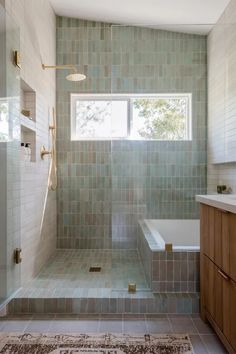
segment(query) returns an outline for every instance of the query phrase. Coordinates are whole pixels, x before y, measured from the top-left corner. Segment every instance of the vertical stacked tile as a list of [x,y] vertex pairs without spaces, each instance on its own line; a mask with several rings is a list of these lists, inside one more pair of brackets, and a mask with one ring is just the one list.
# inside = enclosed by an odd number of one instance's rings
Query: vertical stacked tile
[[59,179],[58,200],[58,247],[67,248],[111,248],[111,141],[86,141],[70,141],[70,93],[110,93],[111,87],[111,27],[107,24],[58,17],[57,22],[57,62],[65,64],[70,63],[78,66],[78,69],[87,75],[87,80],[77,83],[72,83],[65,80],[65,73],[58,72],[57,83],[58,139],[57,143],[58,153],[58,175]]
[[[20,199],[15,199],[20,203],[22,263],[21,264],[21,280],[23,284],[32,279],[55,251],[56,247],[56,231],[57,227],[56,218],[56,192],[49,192],[47,187],[49,166],[50,159],[46,158],[42,162],[39,151],[43,144],[46,148],[50,148],[49,132],[49,124],[52,119],[51,113],[52,108],[55,104],[56,89],[55,70],[45,71],[41,67],[42,62],[53,65],[56,61],[55,40],[56,42],[56,16],[48,0],[43,0],[32,2],[8,0],[5,3],[6,10],[18,27],[18,34],[20,38],[21,68],[18,74],[22,80],[30,86],[36,93],[36,157],[34,162],[22,161],[17,171],[18,177],[21,175],[21,182],[18,188],[20,195]],[[8,65],[12,65],[10,59]],[[13,45],[10,50],[14,49]]]
[[[57,62],[62,64],[71,63],[77,65],[79,69],[87,75],[87,80],[79,83],[69,83],[64,79],[65,73],[57,73],[57,105],[59,130],[58,139],[59,164],[58,217],[58,247],[73,247],[98,248],[102,247],[137,248],[138,219],[147,218],[198,218],[198,209],[194,199],[196,194],[205,193],[206,189],[206,37],[137,27],[115,26],[102,23],[59,17],[57,17]],[[192,112],[193,140],[174,142],[152,141],[118,141],[94,142],[70,141],[70,92],[80,93],[192,93]],[[101,148],[105,151],[102,164],[105,169],[104,185],[92,182],[93,175],[100,179],[101,163],[98,157]],[[88,149],[96,154],[92,157],[88,154]],[[81,181],[76,174],[80,173]]]
[[[136,27],[122,26],[112,26],[112,93],[192,93],[192,112],[193,140],[184,142],[142,141],[112,142],[112,156],[113,166],[112,170],[113,192],[113,206],[118,201],[122,201],[121,216],[127,207],[127,217],[131,209],[132,218],[122,218],[124,232],[123,236],[128,235],[129,240],[134,240],[137,233],[137,220],[142,217],[158,219],[191,218],[198,218],[197,206],[194,200],[195,194],[204,193],[206,188],[206,38],[202,36],[191,35]],[[120,247],[129,245],[121,237]],[[116,233],[120,230],[113,223]]]
[[[138,250],[144,269],[148,284],[154,293],[193,293],[197,294],[199,292],[200,282],[200,252],[197,250],[175,250],[168,252],[160,248],[151,232],[144,221],[139,221],[138,244]],[[192,238],[190,234],[188,238]]]

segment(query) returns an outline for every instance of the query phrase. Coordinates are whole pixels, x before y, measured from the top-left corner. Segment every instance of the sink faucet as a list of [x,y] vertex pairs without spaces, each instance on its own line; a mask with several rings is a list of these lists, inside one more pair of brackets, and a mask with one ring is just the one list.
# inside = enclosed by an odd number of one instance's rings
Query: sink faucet
[[227,187],[226,189],[222,191],[222,194],[231,194],[232,192],[232,188],[231,187]]

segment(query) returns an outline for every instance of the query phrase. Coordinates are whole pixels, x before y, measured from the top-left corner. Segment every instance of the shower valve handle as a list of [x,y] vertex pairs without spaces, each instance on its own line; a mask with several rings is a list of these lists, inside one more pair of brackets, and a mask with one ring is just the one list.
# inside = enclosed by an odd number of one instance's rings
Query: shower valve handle
[[46,150],[45,147],[46,146],[42,146],[40,150],[40,153],[41,159],[44,159],[44,156],[47,155],[51,155],[51,151]]

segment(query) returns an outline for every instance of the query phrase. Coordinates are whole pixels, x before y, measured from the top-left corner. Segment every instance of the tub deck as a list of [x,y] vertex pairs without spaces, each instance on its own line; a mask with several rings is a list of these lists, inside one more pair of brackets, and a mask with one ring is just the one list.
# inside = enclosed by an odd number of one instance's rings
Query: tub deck
[[[147,219],[139,222],[138,249],[143,265],[148,283],[154,293],[162,292],[185,293],[198,293],[200,285],[199,283],[200,265],[200,250],[199,245],[183,245],[181,241],[179,245],[174,244],[173,251],[169,252],[165,250],[165,242],[157,229],[153,230],[148,227]],[[176,228],[176,238],[179,233]],[[165,220],[166,224],[171,220]],[[156,237],[152,233],[156,232]],[[190,228],[187,232],[191,232]],[[197,228],[195,230],[196,233]]]

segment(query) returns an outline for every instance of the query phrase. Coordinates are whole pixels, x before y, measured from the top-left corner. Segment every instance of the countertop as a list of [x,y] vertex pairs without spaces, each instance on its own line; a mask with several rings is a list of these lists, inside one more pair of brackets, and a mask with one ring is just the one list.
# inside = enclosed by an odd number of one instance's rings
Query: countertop
[[236,194],[214,194],[210,195],[196,195],[196,201],[211,206],[228,211],[234,213],[236,213]]

